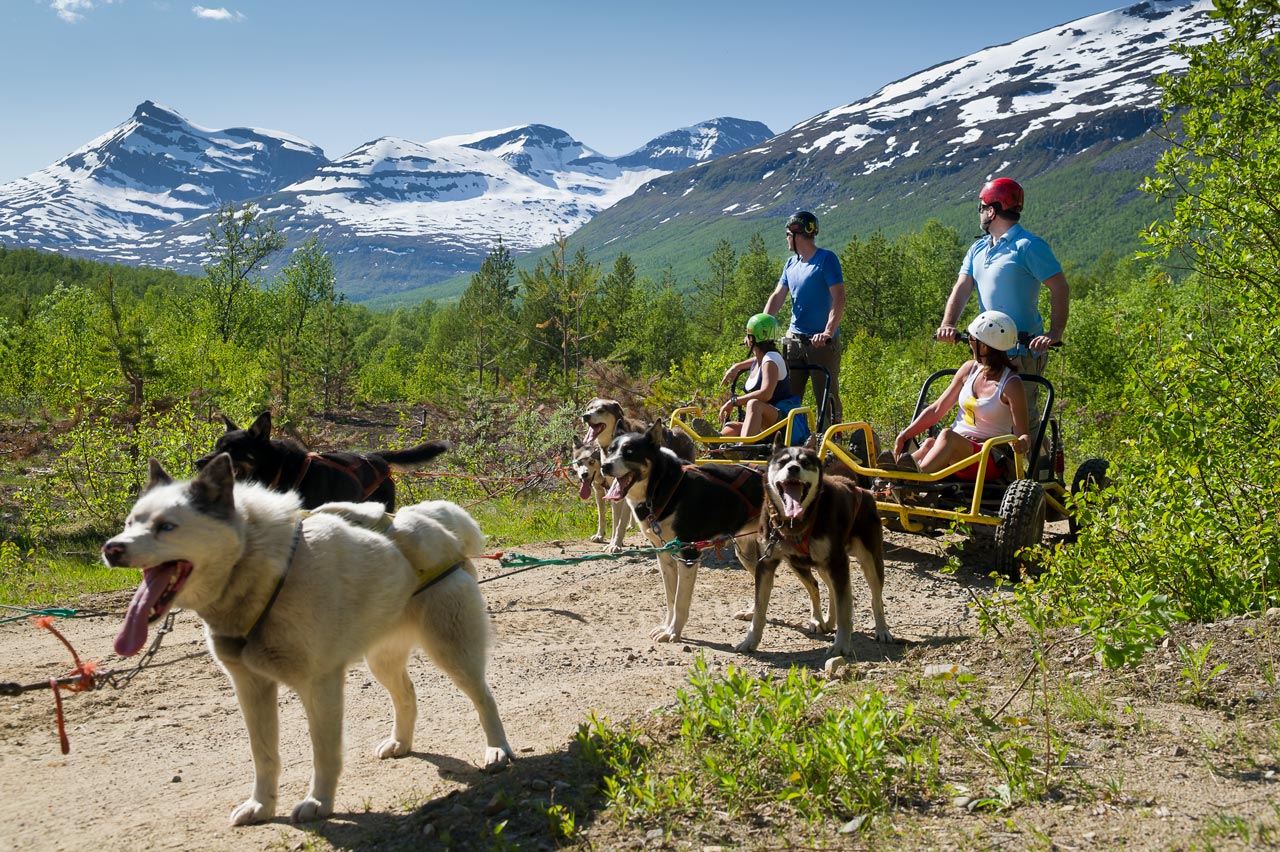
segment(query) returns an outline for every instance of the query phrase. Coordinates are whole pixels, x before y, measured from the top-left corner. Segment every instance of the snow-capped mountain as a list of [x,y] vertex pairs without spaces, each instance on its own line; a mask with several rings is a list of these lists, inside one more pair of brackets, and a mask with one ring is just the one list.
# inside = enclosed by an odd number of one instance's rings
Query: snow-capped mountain
[[148,101],[139,105],[130,119],[50,166],[27,177],[0,186],[0,242],[14,246],[71,248],[88,243],[128,242],[218,208],[220,204],[258,196],[284,186],[313,171],[325,161],[322,150],[306,141],[277,131],[243,128],[215,130],[192,124],[176,112]]
[[616,159],[614,163],[625,168],[646,166],[667,171],[675,171],[713,159],[718,156],[747,148],[773,135],[763,123],[730,118],[717,118],[692,127],[681,128],[661,135],[635,151]]
[[[1154,218],[1153,201],[1136,188],[1166,143],[1150,131],[1161,125],[1159,75],[1182,71],[1186,61],[1170,48],[1176,41],[1192,44],[1208,40],[1220,25],[1210,18],[1211,0],[1155,0],[1084,18],[944,63],[889,84],[868,97],[818,114],[766,141],[697,168],[661,177],[600,215],[574,237],[595,259],[606,262],[619,251],[628,251],[636,264],[669,254],[678,241],[687,256],[699,256],[688,244],[702,233],[745,238],[758,229],[769,234],[794,209],[811,209],[820,216],[825,245],[836,248],[853,236],[881,230],[890,235],[919,228],[928,218],[939,218],[968,235],[977,226],[973,207],[980,184],[999,173],[1015,177],[1028,189],[1028,225],[1048,238],[1090,232],[1092,258],[1108,247],[1120,252],[1137,244],[1139,229]],[[643,247],[636,249],[633,238],[643,235]]]
[[0,243],[49,248],[94,258],[198,272],[205,261],[203,250],[211,214],[224,202],[254,199],[292,243],[316,235],[334,256],[342,285],[355,297],[444,278],[477,266],[500,237],[514,253],[534,249],[574,230],[651,179],[767,139],[773,134],[764,124],[723,117],[667,134],[622,158],[605,157],[557,128],[535,124],[420,142],[383,136],[331,162],[310,143],[270,131],[210,130],[193,125],[174,112],[147,102],[124,124],[38,174],[0,187]]

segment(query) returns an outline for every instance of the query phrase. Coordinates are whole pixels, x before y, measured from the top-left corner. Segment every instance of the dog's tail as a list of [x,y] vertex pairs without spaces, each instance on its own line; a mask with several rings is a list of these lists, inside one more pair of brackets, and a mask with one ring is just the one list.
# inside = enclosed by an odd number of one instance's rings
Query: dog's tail
[[420,465],[453,448],[452,443],[446,440],[434,440],[425,442],[416,446],[401,450],[379,451],[366,454],[370,457],[379,458],[395,468],[401,468]]

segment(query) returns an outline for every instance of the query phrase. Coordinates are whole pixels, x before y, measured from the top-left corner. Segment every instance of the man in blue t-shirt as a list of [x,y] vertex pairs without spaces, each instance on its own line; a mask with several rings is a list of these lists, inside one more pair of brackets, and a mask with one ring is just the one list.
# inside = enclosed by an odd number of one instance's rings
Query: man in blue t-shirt
[[[840,262],[834,252],[816,247],[817,218],[807,210],[792,214],[786,225],[787,248],[794,254],[787,260],[777,286],[766,302],[762,312],[776,317],[787,295],[792,297],[792,316],[786,336],[782,337],[780,349],[790,369],[793,394],[802,398],[809,379],[813,384],[815,409],[821,402],[825,391],[828,395],[832,419],[824,423],[824,427],[841,421],[842,413],[838,382],[841,353],[838,333],[845,306],[845,290]],[[731,366],[723,381],[728,385],[740,371],[753,363],[748,360]],[[806,363],[825,367],[830,376],[830,388],[827,387],[827,374],[799,368]]]
[[[986,182],[980,193],[980,222],[985,234],[972,245],[965,257],[936,335],[940,341],[955,341],[956,325],[973,290],[978,289],[979,311],[998,310],[1012,317],[1019,331],[1030,335],[1030,344],[1020,344],[1008,353],[1019,372],[1038,376],[1043,374],[1048,347],[1061,341],[1068,318],[1069,287],[1060,265],[1047,243],[1022,227],[1019,220],[1024,201],[1024,190],[1015,180],[1002,177]],[[1027,383],[1029,423],[1033,436],[1041,419],[1036,384]],[[1050,292],[1050,322],[1047,332],[1038,306],[1041,285]]]

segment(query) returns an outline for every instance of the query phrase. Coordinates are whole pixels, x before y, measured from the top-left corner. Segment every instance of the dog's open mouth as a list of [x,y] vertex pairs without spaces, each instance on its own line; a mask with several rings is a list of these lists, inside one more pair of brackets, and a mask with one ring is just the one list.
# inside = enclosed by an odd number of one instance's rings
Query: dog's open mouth
[[777,483],[776,487],[782,500],[782,512],[788,518],[796,518],[803,512],[803,503],[811,484],[802,480],[784,480]]
[[604,422],[599,423],[588,421],[587,424],[588,429],[583,441],[589,442],[596,441],[599,435],[603,430],[605,426]]
[[580,498],[585,500],[591,495],[592,487],[592,477],[588,474],[584,474],[580,478],[579,492]]
[[627,473],[615,479],[604,496],[605,500],[620,500],[624,498],[626,494],[635,482],[637,478],[637,474],[631,473]]
[[146,642],[149,623],[164,616],[171,606],[176,595],[187,579],[193,567],[188,561],[172,561],[144,570],[142,580],[129,605],[124,624],[114,642],[114,650],[122,656],[127,657],[137,653]]

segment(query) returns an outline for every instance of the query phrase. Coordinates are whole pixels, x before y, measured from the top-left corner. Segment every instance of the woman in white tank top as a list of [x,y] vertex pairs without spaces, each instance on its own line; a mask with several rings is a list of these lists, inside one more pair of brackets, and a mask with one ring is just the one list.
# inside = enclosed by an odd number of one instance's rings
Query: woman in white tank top
[[[935,472],[976,454],[986,439],[1007,434],[1015,435],[1014,447],[1018,453],[1025,454],[1029,446],[1028,419],[1025,389],[1007,354],[1017,343],[1017,330],[1010,317],[998,311],[983,311],[969,326],[969,342],[973,358],[960,367],[946,391],[915,418],[895,439],[893,469]],[[955,422],[936,437],[927,439],[913,455],[904,452],[907,441],[940,421],[958,403],[959,409]],[[957,475],[976,475],[976,464]],[[884,468],[886,459],[877,462]]]

